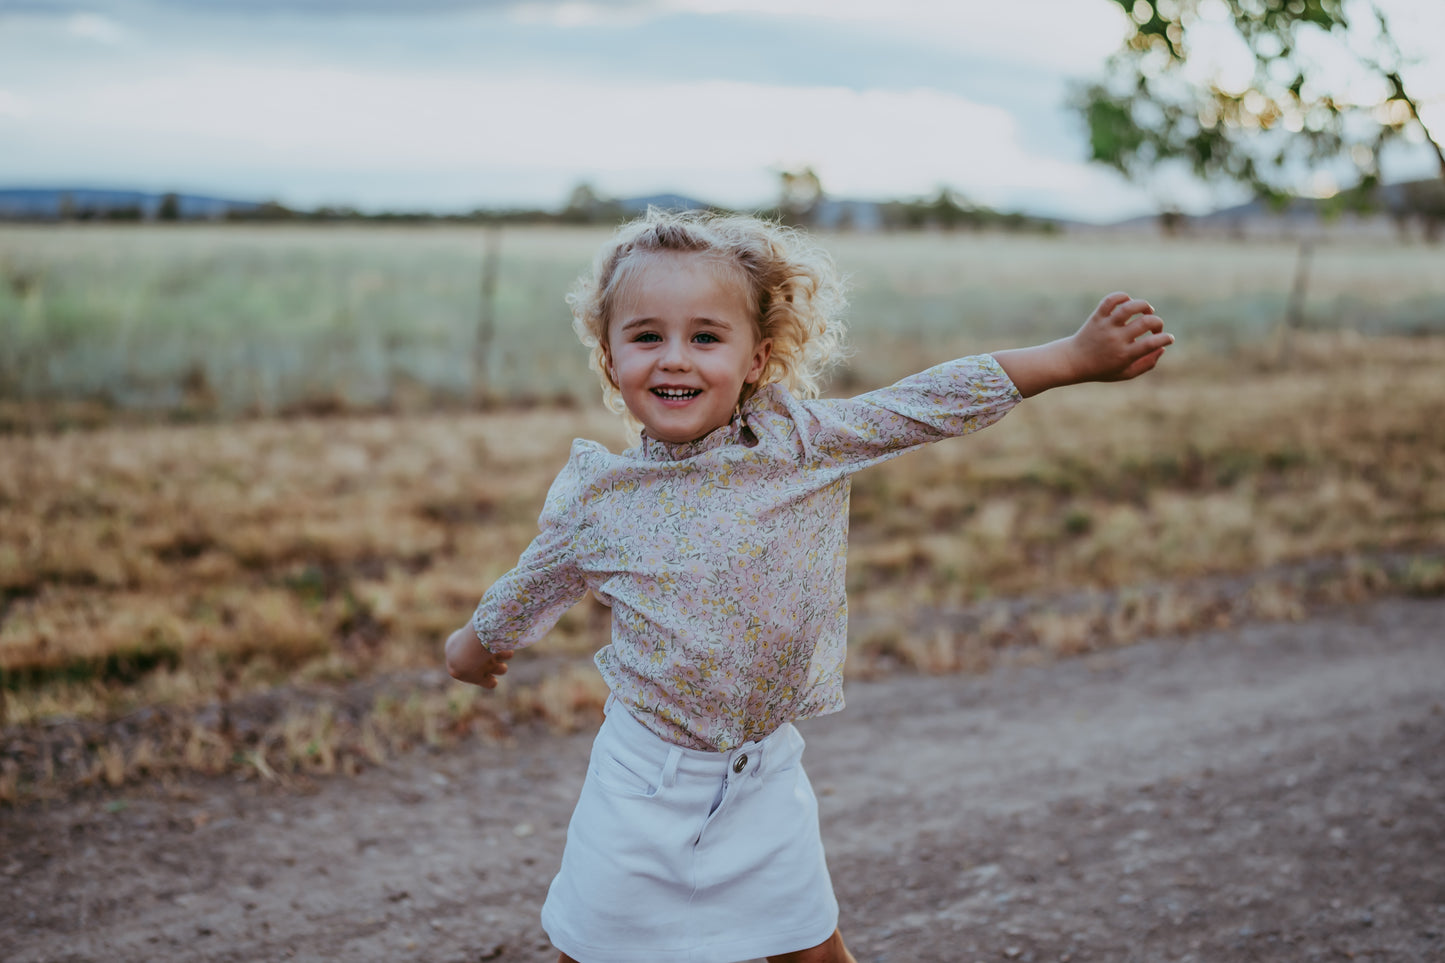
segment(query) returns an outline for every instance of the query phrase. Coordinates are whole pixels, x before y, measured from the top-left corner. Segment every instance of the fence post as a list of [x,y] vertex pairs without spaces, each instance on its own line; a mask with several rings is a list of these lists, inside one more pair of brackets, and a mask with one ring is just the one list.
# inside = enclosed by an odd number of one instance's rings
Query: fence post
[[492,381],[495,371],[494,345],[496,330],[495,296],[498,276],[501,244],[501,226],[493,225],[485,232],[481,270],[479,315],[473,354],[473,400],[479,402],[487,401],[492,395]]
[[1305,319],[1305,304],[1307,299],[1309,274],[1315,243],[1313,238],[1307,236],[1301,238],[1292,285],[1283,318],[1277,330],[1274,358],[1274,363],[1283,366],[1288,365],[1292,339],[1295,332],[1303,328]]
[[1304,325],[1304,307],[1307,295],[1310,264],[1314,249],[1314,240],[1307,237],[1301,240],[1292,288],[1286,312],[1286,323],[1289,329],[1298,330]]

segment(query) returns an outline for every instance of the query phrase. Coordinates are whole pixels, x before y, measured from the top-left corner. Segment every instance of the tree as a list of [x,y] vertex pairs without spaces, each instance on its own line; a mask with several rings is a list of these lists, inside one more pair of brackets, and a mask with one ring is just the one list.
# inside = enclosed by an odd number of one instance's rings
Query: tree
[[604,197],[591,183],[584,181],[577,184],[570,193],[565,206],[560,215],[560,219],[565,223],[582,224],[605,223],[614,223],[622,219],[625,213],[618,202]]
[[779,170],[779,214],[789,223],[805,225],[811,224],[825,195],[820,177],[810,165],[799,170],[785,169]]
[[178,221],[181,216],[180,198],[176,193],[165,193],[161,199],[157,213],[157,219],[164,221]]
[[[1380,181],[1381,151],[1413,129],[1433,150],[1445,180],[1445,151],[1421,118],[1420,103],[1407,90],[1403,74],[1409,67],[1379,6],[1370,2],[1367,22],[1357,23],[1344,0],[1116,0],[1129,16],[1132,27],[1121,48],[1107,61],[1104,78],[1075,90],[1074,103],[1087,123],[1092,160],[1111,166],[1135,182],[1148,182],[1160,165],[1182,165],[1207,184],[1235,183],[1277,203],[1299,193],[1310,178],[1323,175],[1351,188],[1342,199],[1368,206]],[[1201,63],[1194,42],[1206,33],[1217,41],[1230,37],[1250,76],[1227,77],[1222,65]],[[1326,50],[1336,69],[1311,69]]]

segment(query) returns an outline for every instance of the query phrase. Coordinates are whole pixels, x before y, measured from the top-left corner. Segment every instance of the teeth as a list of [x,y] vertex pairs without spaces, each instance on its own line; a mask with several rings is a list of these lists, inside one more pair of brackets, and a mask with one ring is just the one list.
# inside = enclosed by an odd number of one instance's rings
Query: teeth
[[695,389],[656,388],[653,392],[662,397],[672,399],[682,399],[694,397],[701,392]]

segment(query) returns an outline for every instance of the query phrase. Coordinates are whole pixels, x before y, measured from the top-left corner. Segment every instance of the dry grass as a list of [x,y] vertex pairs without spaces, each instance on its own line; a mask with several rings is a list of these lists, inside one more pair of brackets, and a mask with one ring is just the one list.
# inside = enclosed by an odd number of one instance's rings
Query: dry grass
[[1245,621],[1294,621],[1322,606],[1357,603],[1386,594],[1440,595],[1445,589],[1445,559],[1438,549],[1426,553],[1320,559],[1241,575],[1211,577],[1125,588],[1112,591],[1088,590],[1056,596],[999,599],[967,606],[903,610],[855,617],[848,673],[851,678],[872,678],[902,668],[928,673],[984,672],[1003,662],[1037,663],[1107,651],[1147,638],[1191,633],[1207,629],[1224,629]]
[[507,740],[516,725],[536,722],[562,733],[598,724],[606,692],[599,676],[581,661],[563,665],[534,684],[505,684],[494,693],[452,685],[436,672],[413,674],[405,680],[391,679],[366,697],[354,692],[322,692],[288,687],[259,695],[185,710],[175,706],[141,710],[108,722],[73,720],[38,728],[10,728],[0,749],[0,803],[50,797],[90,787],[116,788],[143,781],[168,781],[182,773],[210,775],[232,774],[305,789],[311,776],[350,774],[382,764],[418,746],[434,750],[464,738]]
[[[435,656],[435,639],[461,622],[482,587],[502,572],[534,532],[539,499],[566,455],[568,429],[596,435],[617,431],[610,421],[550,414],[497,417],[314,420],[180,428],[155,427],[8,438],[0,458],[0,587],[7,601],[0,637],[0,667],[11,690],[50,692],[53,683],[88,685],[100,677],[125,680],[125,691],[146,703],[188,686],[176,678],[178,669],[195,678],[251,689],[297,677],[343,677],[417,663]],[[24,698],[11,698],[11,720],[25,722]],[[123,694],[113,709],[128,712],[132,700]]]
[[933,584],[941,602],[997,594],[1028,594],[1069,586],[1111,587],[1245,570],[1325,555],[1439,547],[1445,534],[1445,379],[1440,378],[1445,342],[1434,340],[1372,340],[1337,335],[1299,344],[1291,366],[1277,370],[1245,360],[1182,359],[1147,380],[1124,386],[1089,385],[1048,394],[1024,405],[997,427],[965,443],[938,446],[865,475],[854,488],[855,531],[849,565],[854,589],[864,592],[893,582]]
[[[505,730],[519,718],[569,727],[592,720],[605,693],[584,660],[606,639],[607,613],[592,602],[578,606],[539,650],[562,667],[496,698],[437,681],[342,705],[355,686],[437,667],[441,641],[532,537],[541,500],[574,435],[619,440],[618,424],[603,414],[537,410],[511,413],[264,420],[224,425],[119,427],[5,438],[0,451],[0,710],[7,734],[0,761],[0,800],[42,792],[47,785],[114,785],[180,770],[247,772],[267,780],[355,770],[410,746]],[[871,673],[900,663],[927,671],[983,670],[1009,650],[1053,658],[1245,617],[1296,618],[1311,604],[1393,590],[1437,593],[1445,589],[1445,338],[1373,339],[1334,334],[1295,340],[1286,356],[1172,356],[1163,371],[1130,386],[1086,386],[1044,395],[975,438],[943,444],[863,474],[856,482],[849,576],[855,616],[855,672]],[[246,728],[207,717],[287,686],[309,694],[303,704]],[[1337,561],[1313,581],[1290,573],[1321,557]],[[972,614],[923,626],[899,614],[920,612]],[[31,738],[44,727],[68,734],[69,742]],[[138,712],[157,724],[125,728]]]

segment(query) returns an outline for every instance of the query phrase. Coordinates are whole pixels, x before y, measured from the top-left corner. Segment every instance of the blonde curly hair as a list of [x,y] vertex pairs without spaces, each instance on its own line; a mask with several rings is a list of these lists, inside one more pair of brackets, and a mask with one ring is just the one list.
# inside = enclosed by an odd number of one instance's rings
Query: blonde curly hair
[[590,351],[590,366],[600,377],[606,407],[629,418],[619,387],[609,372],[608,325],[621,293],[633,273],[652,256],[663,253],[693,253],[715,260],[722,269],[734,272],[746,289],[747,303],[756,320],[758,337],[772,339],[771,354],[756,384],[744,384],[739,403],[746,401],[758,388],[777,381],[799,397],[818,397],[826,371],[846,356],[845,328],[840,314],[846,304],[843,282],[830,256],[806,233],[754,217],[694,211],[680,212],[650,208],[645,215],[620,227],[596,255],[591,274],[581,278],[567,298],[577,336]]

